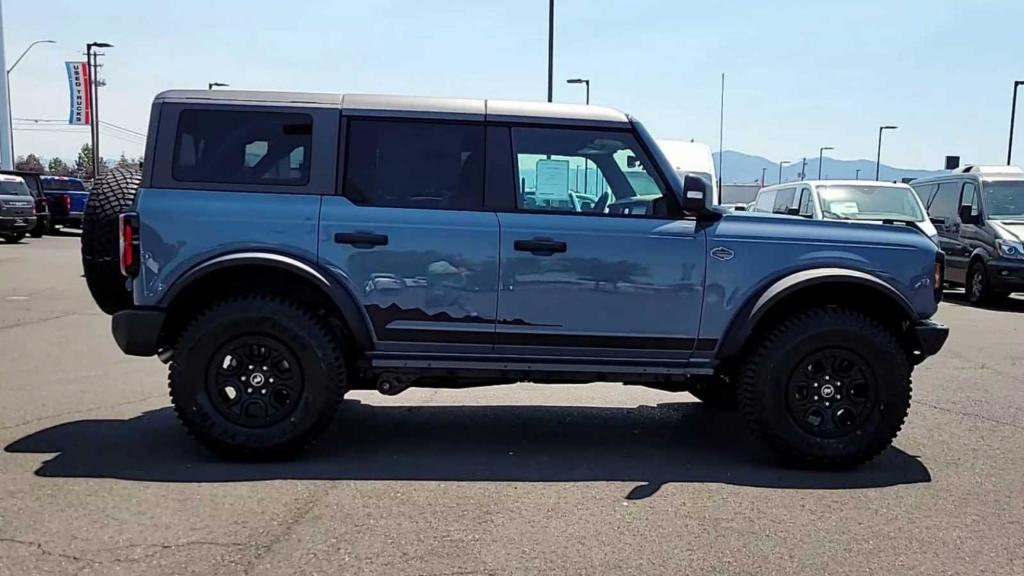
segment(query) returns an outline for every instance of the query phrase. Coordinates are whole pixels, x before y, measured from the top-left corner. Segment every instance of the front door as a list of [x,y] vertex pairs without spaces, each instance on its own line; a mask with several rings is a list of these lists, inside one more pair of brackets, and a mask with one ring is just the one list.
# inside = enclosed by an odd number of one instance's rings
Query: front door
[[[561,357],[686,359],[692,354],[698,332],[705,271],[706,240],[694,221],[671,217],[666,184],[631,132],[545,128],[512,128],[513,152],[518,173],[514,207],[498,214],[501,230],[501,279],[495,345],[498,353],[549,354]],[[596,165],[596,188],[587,191],[585,200],[573,185],[575,168]]]
[[368,119],[348,119],[343,195],[323,197],[320,222],[320,260],[346,281],[363,305],[370,320],[379,350],[393,351],[491,352],[497,299],[498,220],[495,213],[483,211],[485,158],[484,124]]
[[946,257],[946,280],[957,283],[965,283],[967,260],[964,255],[963,244],[961,238],[961,224],[958,214],[960,191],[960,181],[948,181],[940,183],[928,207],[929,216],[939,235],[939,244]]

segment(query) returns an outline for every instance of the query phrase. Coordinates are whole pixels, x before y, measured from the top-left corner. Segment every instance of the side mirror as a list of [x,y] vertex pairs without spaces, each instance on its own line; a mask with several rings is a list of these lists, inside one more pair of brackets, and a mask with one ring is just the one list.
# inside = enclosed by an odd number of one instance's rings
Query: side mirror
[[972,214],[972,205],[963,205],[959,207],[959,217],[962,223],[967,224],[978,224],[980,219],[978,215]]
[[706,208],[706,198],[708,191],[708,185],[703,178],[690,174],[686,174],[683,180],[683,189],[682,198],[679,199],[683,211],[693,213],[703,212]]

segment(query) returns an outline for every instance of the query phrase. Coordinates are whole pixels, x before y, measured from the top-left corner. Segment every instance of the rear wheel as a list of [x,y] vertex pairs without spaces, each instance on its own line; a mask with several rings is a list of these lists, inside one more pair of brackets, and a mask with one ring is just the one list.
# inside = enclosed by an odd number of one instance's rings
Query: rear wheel
[[17,243],[21,241],[25,238],[26,235],[23,231],[18,233],[6,234],[2,236],[3,240],[7,243]]
[[889,446],[901,428],[909,408],[911,393],[911,367],[900,344],[891,332],[862,313],[834,308],[822,308],[800,312],[778,324],[757,344],[743,366],[738,387],[740,406],[755,435],[790,462],[802,465],[827,468],[848,467],[868,461]]
[[249,296],[221,302],[205,312],[186,329],[175,348],[169,376],[170,395],[177,414],[188,431],[206,446],[229,457],[265,459],[291,455],[315,439],[332,420],[346,387],[346,370],[339,338],[322,317],[305,308],[282,299],[269,296]]
[[121,214],[130,210],[142,175],[136,170],[115,168],[103,176],[90,194],[82,224],[81,249],[83,267],[88,287],[97,305],[106,313],[112,314],[131,306],[132,299],[120,270],[118,218]]
[[987,269],[982,262],[976,262],[970,266],[968,273],[966,289],[968,299],[970,303],[976,306],[980,306],[994,304],[1008,297],[1008,293],[1001,292],[997,291],[992,288],[988,278]]

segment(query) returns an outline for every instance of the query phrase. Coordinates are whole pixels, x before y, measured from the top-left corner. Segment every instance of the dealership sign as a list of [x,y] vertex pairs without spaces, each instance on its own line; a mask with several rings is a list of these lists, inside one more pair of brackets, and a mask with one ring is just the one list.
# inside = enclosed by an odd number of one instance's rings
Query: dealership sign
[[66,68],[68,77],[70,96],[70,102],[69,125],[90,125],[92,118],[92,108],[89,87],[89,68],[86,62],[66,62]]

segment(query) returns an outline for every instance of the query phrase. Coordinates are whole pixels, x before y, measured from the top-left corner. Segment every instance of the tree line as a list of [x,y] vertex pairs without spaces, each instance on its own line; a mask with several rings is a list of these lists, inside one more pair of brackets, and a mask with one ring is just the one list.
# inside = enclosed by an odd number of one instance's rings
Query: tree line
[[[32,153],[17,157],[14,166],[16,170],[58,176],[67,176],[88,179],[92,177],[93,159],[93,151],[90,143],[85,143],[81,148],[73,164],[69,164],[59,157],[52,157],[45,166],[37,155]],[[142,157],[128,157],[122,153],[115,166],[136,169],[140,169],[142,164]],[[98,172],[103,173],[110,168],[105,160],[101,155]]]

